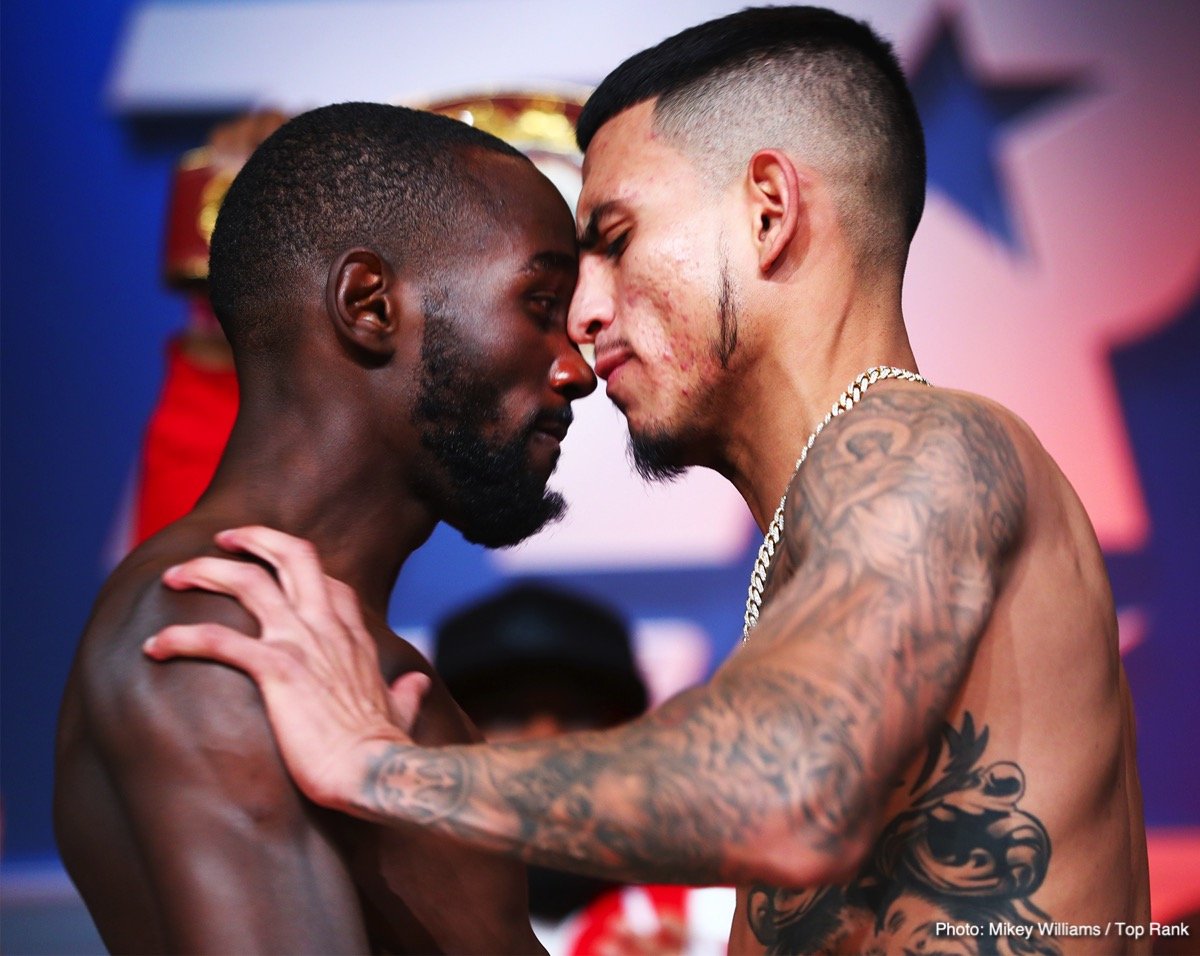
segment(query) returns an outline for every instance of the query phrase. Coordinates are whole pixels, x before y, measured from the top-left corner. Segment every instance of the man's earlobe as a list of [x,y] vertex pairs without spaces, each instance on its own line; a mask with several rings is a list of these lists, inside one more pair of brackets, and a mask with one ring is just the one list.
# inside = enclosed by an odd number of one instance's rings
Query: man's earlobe
[[783,150],[763,149],[752,156],[747,169],[746,185],[753,217],[754,243],[758,256],[760,273],[765,276],[776,270],[786,258],[802,255],[807,241],[807,220],[800,174],[791,158]]
[[359,353],[385,362],[396,351],[395,334],[399,327],[400,317],[394,286],[397,280],[394,271],[384,257],[370,248],[361,247],[342,252],[331,265],[327,285],[327,308],[337,333],[344,343]]

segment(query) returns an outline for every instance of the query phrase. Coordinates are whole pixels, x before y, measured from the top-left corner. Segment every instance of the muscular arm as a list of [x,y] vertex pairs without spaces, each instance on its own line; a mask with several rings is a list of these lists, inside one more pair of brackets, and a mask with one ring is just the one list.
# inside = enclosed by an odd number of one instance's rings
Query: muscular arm
[[770,603],[750,641],[707,685],[674,698],[655,713],[618,730],[520,745],[418,749],[375,727],[354,751],[352,782],[330,792],[293,757],[271,696],[287,681],[271,664],[259,676],[293,773],[315,798],[376,820],[416,822],[475,844],[518,854],[527,860],[625,879],[685,882],[759,881],[790,885],[833,881],[851,871],[875,834],[880,807],[898,769],[930,735],[961,682],[990,611],[1022,520],[1024,491],[1015,451],[993,414],[971,399],[909,390],[879,391],[823,434],[789,496],[784,552],[769,584]]
[[852,867],[875,835],[877,816],[895,774],[935,728],[965,672],[995,596],[1004,559],[1018,532],[1024,490],[1012,445],[989,413],[964,402],[905,391],[880,395],[823,435],[790,495],[785,530],[786,560],[799,569],[786,582],[772,583],[770,604],[748,644],[708,685],[675,698],[659,711],[623,729],[521,746],[419,750],[401,745],[377,748],[358,798],[361,813],[414,820],[551,865],[574,865],[620,878],[704,882],[753,878],[795,885],[828,880],[837,869]]

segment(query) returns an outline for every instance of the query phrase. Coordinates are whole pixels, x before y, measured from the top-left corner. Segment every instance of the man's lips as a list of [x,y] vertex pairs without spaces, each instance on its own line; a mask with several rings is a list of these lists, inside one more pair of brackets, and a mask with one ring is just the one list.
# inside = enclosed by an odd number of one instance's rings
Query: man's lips
[[632,357],[632,353],[624,347],[614,347],[601,352],[597,352],[595,360],[594,371],[599,378],[607,380],[613,372]]
[[548,435],[560,442],[564,439],[573,420],[573,414],[569,406],[558,410],[544,412],[536,418],[535,431]]

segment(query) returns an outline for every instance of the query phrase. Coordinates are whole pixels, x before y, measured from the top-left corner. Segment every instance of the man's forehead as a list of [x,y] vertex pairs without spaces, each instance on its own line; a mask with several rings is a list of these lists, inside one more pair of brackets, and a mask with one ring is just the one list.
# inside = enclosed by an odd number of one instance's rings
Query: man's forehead
[[515,242],[526,247],[574,252],[574,225],[570,207],[557,187],[531,162],[523,158],[497,154],[483,160],[493,164],[487,176],[478,178],[479,201],[473,211],[477,231],[488,239],[500,244],[510,245]]
[[608,120],[597,130],[585,154],[582,168],[583,186],[577,210],[577,221],[584,225],[596,205],[621,199],[622,191],[644,174],[647,147],[651,146],[656,137],[653,128],[653,101],[645,101],[627,109]]
[[600,129],[589,145],[584,165],[582,187],[576,210],[576,230],[584,250],[595,244],[599,232],[605,229],[605,220],[626,216],[656,215],[694,200],[701,187],[700,171],[694,159],[652,127],[652,110],[647,102],[620,114]]
[[607,119],[595,132],[585,156],[585,168],[588,162],[588,157],[594,153],[629,146],[635,146],[639,143],[654,138],[654,115],[657,98],[652,98],[635,104],[624,109]]

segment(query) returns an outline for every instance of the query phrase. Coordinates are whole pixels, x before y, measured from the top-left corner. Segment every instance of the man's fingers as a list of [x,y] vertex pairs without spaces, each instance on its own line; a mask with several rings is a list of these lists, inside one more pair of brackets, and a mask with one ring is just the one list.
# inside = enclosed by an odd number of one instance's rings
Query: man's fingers
[[262,680],[276,676],[287,669],[287,654],[260,641],[225,626],[211,623],[172,625],[158,632],[143,643],[143,652],[154,660],[163,661],[181,657],[206,659],[229,665],[244,671],[261,684]]
[[267,527],[259,526],[247,526],[220,532],[215,536],[216,544],[227,550],[252,554],[267,562],[275,568],[284,595],[300,617],[325,630],[338,619],[331,605],[325,575],[315,548],[310,542]]
[[430,676],[418,671],[411,671],[401,675],[392,682],[388,692],[392,720],[406,733],[410,733],[419,712],[422,701],[431,684]]
[[162,575],[163,583],[176,590],[197,588],[228,595],[238,600],[259,623],[264,633],[295,620],[295,615],[278,584],[265,569],[247,562],[215,557],[200,557],[169,568]]

